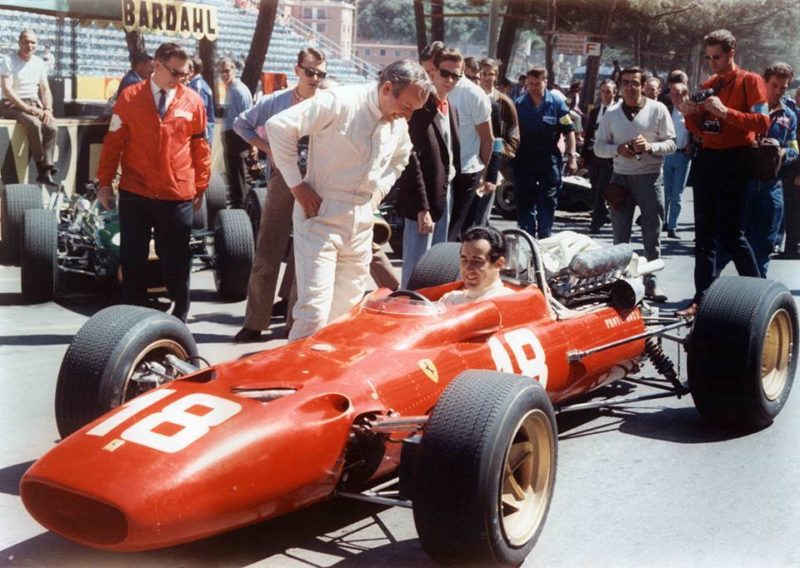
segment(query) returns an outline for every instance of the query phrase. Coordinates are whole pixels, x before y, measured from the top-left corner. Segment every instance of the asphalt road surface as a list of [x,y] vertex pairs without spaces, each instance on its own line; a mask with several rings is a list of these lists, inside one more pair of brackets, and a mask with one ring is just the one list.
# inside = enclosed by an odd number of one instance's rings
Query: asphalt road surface
[[[744,437],[711,427],[696,413],[690,397],[637,403],[611,411],[587,411],[559,416],[559,459],[555,493],[547,524],[525,567],[779,567],[800,565],[800,394],[795,392],[772,427]],[[114,301],[113,296],[73,292],[55,302],[32,306],[22,305],[18,268],[2,266],[0,278],[0,566],[261,566],[270,567],[433,566],[420,547],[410,510],[336,500],[291,515],[193,543],[157,551],[128,554],[108,553],[82,547],[44,530],[24,510],[18,492],[19,479],[31,463],[53,446],[58,438],[53,412],[55,383],[62,356],[76,331],[95,311]],[[193,276],[193,301],[189,324],[203,355],[213,363],[284,343],[283,320],[276,320],[266,343],[235,346],[229,341],[243,322],[244,302],[229,304],[217,302],[210,273]],[[682,241],[664,241],[663,251],[667,266],[659,281],[672,300],[665,308],[681,306],[692,294],[691,224],[680,226]],[[770,277],[785,283],[796,297],[800,296],[800,261],[772,261]],[[587,230],[589,218],[584,214],[558,215],[557,229]],[[600,240],[610,241],[610,228],[606,226]],[[683,211],[691,213],[690,192]]]

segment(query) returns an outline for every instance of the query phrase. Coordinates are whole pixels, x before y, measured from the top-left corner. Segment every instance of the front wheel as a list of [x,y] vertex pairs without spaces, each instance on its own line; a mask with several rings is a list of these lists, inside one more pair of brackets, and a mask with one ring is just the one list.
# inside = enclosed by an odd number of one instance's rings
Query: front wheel
[[697,409],[704,417],[723,425],[749,429],[758,429],[769,425],[780,412],[789,396],[797,366],[798,348],[798,316],[796,304],[789,290],[781,283],[756,278],[724,277],[716,280],[705,294],[692,327],[687,346],[687,371],[690,389]]
[[59,432],[63,438],[102,415],[157,385],[145,380],[147,363],[157,363],[166,368],[165,356],[171,354],[185,361],[197,355],[196,344],[186,325],[173,316],[152,309],[126,305],[118,305],[101,310],[86,322],[77,333],[64,356],[59,373],[56,390],[56,419]]
[[454,380],[443,393],[424,429],[414,474],[413,508],[415,524],[423,546],[427,553],[440,562],[485,565],[520,565],[531,551],[545,523],[554,491],[557,457],[557,430],[553,408],[543,387],[532,379],[511,374],[483,371],[466,371]]

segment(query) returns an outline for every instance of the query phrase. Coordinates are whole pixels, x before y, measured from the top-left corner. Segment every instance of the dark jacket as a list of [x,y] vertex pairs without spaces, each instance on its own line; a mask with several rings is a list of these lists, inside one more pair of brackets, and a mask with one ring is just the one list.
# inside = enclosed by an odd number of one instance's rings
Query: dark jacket
[[[441,129],[435,119],[437,112],[437,99],[431,95],[425,105],[413,113],[408,125],[409,133],[413,148],[408,165],[398,180],[399,192],[396,204],[397,211],[406,218],[416,220],[419,211],[429,210],[434,222],[439,220],[443,214],[448,186],[448,173],[450,165],[449,155]],[[454,165],[457,176],[460,172],[460,144],[458,136],[458,123],[455,108],[449,104],[450,132]]]

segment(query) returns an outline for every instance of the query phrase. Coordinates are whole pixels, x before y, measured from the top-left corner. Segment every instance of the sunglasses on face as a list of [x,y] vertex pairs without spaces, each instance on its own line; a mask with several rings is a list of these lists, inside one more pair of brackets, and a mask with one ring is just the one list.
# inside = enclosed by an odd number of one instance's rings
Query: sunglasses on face
[[457,83],[464,75],[460,73],[457,73],[446,70],[447,69],[438,68],[439,73],[443,79],[451,79]]
[[327,75],[327,72],[317,70],[301,66],[298,66],[303,70],[306,77],[311,78],[325,79]]
[[166,63],[160,62],[163,67],[171,74],[171,76],[177,79],[181,79],[189,76],[191,72],[173,69],[166,65]]

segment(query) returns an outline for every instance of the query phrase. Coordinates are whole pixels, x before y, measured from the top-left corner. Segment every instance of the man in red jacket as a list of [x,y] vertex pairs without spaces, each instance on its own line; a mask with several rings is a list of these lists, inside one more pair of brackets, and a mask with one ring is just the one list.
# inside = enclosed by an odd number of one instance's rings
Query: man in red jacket
[[125,89],[117,100],[104,143],[98,171],[99,184],[98,199],[105,208],[113,208],[113,193],[111,183],[120,165],[122,172],[119,184],[120,258],[123,279],[122,286],[123,303],[147,305],[146,279],[150,237],[152,233],[161,263],[165,284],[174,303],[172,313],[185,322],[189,308],[191,253],[189,246],[194,210],[200,207],[203,193],[207,189],[210,173],[210,152],[206,137],[206,113],[200,96],[180,83],[188,74],[188,55],[178,44],[164,43],[155,52],[154,71],[151,77]]
[[693,163],[694,184],[695,250],[695,295],[686,308],[677,313],[683,316],[693,316],[705,291],[716,277],[716,255],[718,245],[729,252],[740,275],[758,277],[759,271],[753,251],[744,234],[744,210],[747,187],[751,178],[747,150],[759,134],[766,134],[770,124],[766,88],[763,80],[758,74],[742,70],[735,63],[736,39],[728,30],[717,30],[704,37],[705,58],[714,74],[702,86],[702,91],[684,102],[679,109],[685,117],[686,127],[693,134],[702,138],[702,145]]

